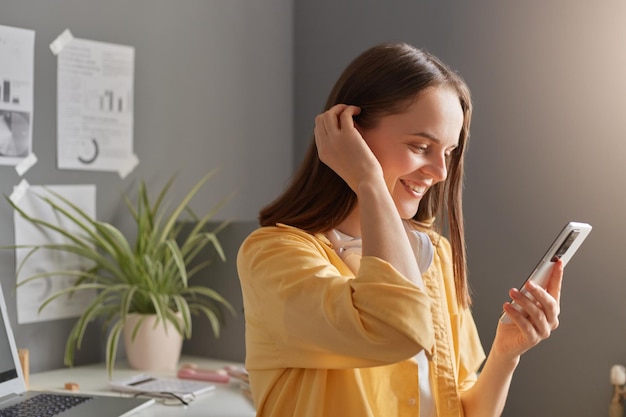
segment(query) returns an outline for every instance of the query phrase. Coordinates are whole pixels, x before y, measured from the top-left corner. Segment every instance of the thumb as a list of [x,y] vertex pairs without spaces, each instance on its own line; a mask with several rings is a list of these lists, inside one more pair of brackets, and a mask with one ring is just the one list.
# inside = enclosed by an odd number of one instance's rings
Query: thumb
[[552,269],[551,274],[546,287],[546,291],[558,302],[560,301],[561,289],[562,285],[563,273],[563,261],[560,259],[555,262],[555,263]]

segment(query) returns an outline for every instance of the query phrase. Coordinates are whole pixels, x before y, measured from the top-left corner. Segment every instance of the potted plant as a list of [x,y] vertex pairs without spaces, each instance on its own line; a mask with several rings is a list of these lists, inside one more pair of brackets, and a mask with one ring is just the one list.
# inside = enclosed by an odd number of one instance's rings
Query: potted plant
[[[173,176],[152,203],[145,182],[140,182],[135,203],[123,193],[123,199],[136,225],[136,237],[133,244],[113,225],[93,218],[64,197],[51,191],[51,196],[38,196],[56,213],[77,226],[82,233],[70,233],[57,225],[31,216],[5,196],[13,208],[27,221],[47,231],[60,234],[66,242],[19,246],[30,250],[18,267],[18,272],[32,254],[43,249],[75,254],[88,260],[91,267],[85,270],[64,270],[48,271],[30,276],[19,282],[18,286],[33,280],[57,276],[72,276],[77,278],[73,285],[51,295],[39,307],[40,311],[55,299],[83,290],[97,290],[96,296],[80,316],[71,331],[66,344],[64,361],[67,366],[73,366],[75,350],[79,349],[87,326],[94,321],[102,321],[107,332],[106,365],[109,379],[112,375],[120,336],[128,330],[133,341],[149,316],[154,328],[164,328],[167,335],[166,326],[171,326],[180,337],[191,338],[193,314],[203,314],[209,319],[214,335],[219,336],[223,308],[235,314],[231,304],[210,287],[191,285],[191,278],[205,268],[212,260],[194,261],[203,250],[213,248],[220,260],[225,261],[225,256],[217,235],[228,223],[223,221],[215,230],[207,231],[207,223],[227,200],[224,200],[202,217],[198,217],[188,206],[193,197],[215,172],[214,169],[196,183],[178,204],[168,212],[169,205],[165,198],[174,181]],[[186,219],[196,223],[187,234],[181,234]],[[127,326],[136,313],[140,315],[131,328]]]

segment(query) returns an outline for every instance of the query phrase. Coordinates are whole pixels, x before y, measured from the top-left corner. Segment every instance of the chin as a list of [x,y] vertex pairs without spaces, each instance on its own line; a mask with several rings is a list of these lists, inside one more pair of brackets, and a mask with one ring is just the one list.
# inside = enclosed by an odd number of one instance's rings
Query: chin
[[417,200],[413,198],[414,199],[399,199],[395,200],[395,204],[399,214],[401,218],[405,220],[412,219],[416,214],[418,210],[421,199]]
[[411,219],[416,215],[418,207],[414,207],[416,208],[409,208],[411,209],[405,208],[399,208],[399,212],[400,216],[403,220],[407,220]]

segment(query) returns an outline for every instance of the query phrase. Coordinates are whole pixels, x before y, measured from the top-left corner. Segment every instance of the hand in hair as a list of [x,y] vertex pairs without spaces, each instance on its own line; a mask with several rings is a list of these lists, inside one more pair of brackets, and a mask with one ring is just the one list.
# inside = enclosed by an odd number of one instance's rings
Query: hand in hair
[[315,140],[320,160],[337,173],[356,192],[360,183],[377,176],[379,180],[383,176],[382,167],[357,129],[352,117],[360,113],[360,107],[342,104],[338,104],[316,117],[315,122]]

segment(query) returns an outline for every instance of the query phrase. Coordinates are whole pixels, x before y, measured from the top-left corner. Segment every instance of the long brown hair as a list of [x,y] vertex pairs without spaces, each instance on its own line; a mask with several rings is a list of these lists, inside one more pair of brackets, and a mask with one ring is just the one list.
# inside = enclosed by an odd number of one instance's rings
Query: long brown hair
[[[446,228],[452,248],[457,298],[461,306],[466,307],[472,304],[467,282],[466,253],[464,239],[464,223],[462,209],[462,195],[464,171],[463,162],[468,142],[472,107],[469,89],[461,77],[437,58],[426,51],[404,43],[386,43],[369,48],[348,65],[332,89],[325,106],[326,110],[339,103],[350,104],[360,107],[361,111],[354,119],[356,123],[364,128],[374,127],[381,116],[402,112],[418,93],[430,87],[444,87],[452,89],[458,95],[464,117],[458,145],[448,161],[448,175],[446,180],[431,187],[421,200],[414,220],[440,233]],[[304,160],[284,193],[260,211],[260,226],[271,226],[281,223],[297,227],[311,233],[325,232],[334,228],[346,218],[357,202],[356,195],[336,173],[320,161],[313,138]]]

